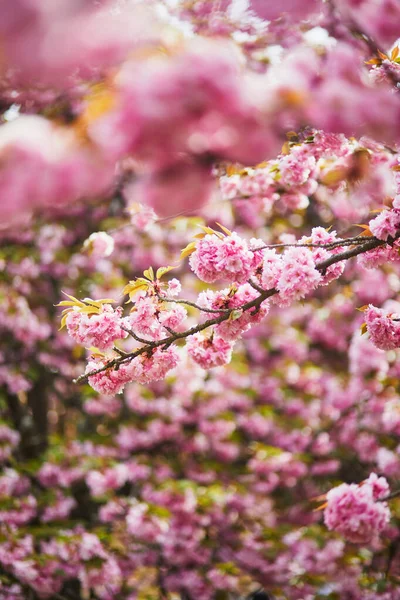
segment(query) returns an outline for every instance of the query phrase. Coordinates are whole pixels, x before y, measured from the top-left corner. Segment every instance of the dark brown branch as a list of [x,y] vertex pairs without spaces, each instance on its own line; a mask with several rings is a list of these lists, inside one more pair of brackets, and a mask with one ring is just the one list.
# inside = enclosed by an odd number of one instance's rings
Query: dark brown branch
[[298,247],[321,248],[329,250],[340,247],[358,244],[363,244],[365,241],[365,236],[355,236],[355,237],[338,240],[334,242],[324,243],[298,243],[300,242],[292,243],[285,243],[267,244],[260,247],[252,249],[253,252],[265,249],[274,248]]
[[386,242],[378,239],[374,237],[370,239],[362,245],[352,249],[336,255],[334,255],[316,265],[316,267],[323,275],[327,268],[332,265],[343,260],[347,260],[356,256],[363,253],[376,248],[380,246],[385,245]]

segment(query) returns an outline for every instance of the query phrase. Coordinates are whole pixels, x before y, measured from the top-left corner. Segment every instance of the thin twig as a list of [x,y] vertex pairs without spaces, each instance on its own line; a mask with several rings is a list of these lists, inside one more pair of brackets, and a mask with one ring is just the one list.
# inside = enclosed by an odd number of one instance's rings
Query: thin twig
[[128,333],[133,339],[138,342],[144,344],[148,345],[153,343],[152,340],[148,340],[140,337],[131,330],[123,326],[121,326],[121,329]]
[[171,298],[157,294],[160,300],[173,303],[187,305],[191,307],[195,308],[200,311],[210,313],[220,314],[224,312],[230,312],[230,309],[211,309],[203,307],[193,302],[187,300]]
[[352,245],[359,244],[363,244],[366,240],[365,236],[354,236],[356,237],[339,240],[334,242],[324,243],[285,243],[267,244],[263,246],[256,248],[250,249],[254,252],[265,249],[274,248],[299,247],[322,248],[327,250],[332,249],[339,247]]
[[122,350],[115,346],[113,346],[113,351],[117,353],[122,357],[126,356],[127,354],[126,352]]

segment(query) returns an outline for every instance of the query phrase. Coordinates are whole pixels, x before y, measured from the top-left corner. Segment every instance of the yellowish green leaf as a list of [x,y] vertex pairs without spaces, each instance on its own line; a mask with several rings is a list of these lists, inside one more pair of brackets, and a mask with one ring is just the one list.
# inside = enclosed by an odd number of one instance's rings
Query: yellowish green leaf
[[164,275],[172,270],[177,268],[177,266],[169,266],[165,267],[159,267],[156,273],[156,278],[157,280],[162,278]]
[[190,242],[181,252],[180,258],[181,260],[191,255],[196,249],[196,242]]
[[290,145],[289,141],[285,141],[281,149],[281,154],[284,155],[288,155],[290,152]]
[[142,278],[140,278],[135,281],[131,281],[124,287],[123,292],[124,295],[129,295],[130,300],[131,300],[135,293],[136,293],[141,290],[147,290],[149,286],[149,282]]
[[67,313],[62,316],[59,330],[60,332],[66,325],[66,320],[68,313]]
[[365,312],[368,308],[368,305],[364,305],[358,308],[356,309],[361,312]]
[[376,57],[373,58],[365,62],[366,65],[381,65],[382,61],[382,60]]
[[[84,303],[73,296],[72,296],[64,292],[61,292],[68,298],[72,301],[72,306],[82,306],[83,304]],[[62,306],[65,304],[60,303],[56,306]],[[61,301],[64,302],[66,301]]]
[[86,348],[92,355],[96,355],[97,356],[102,357],[106,356],[106,354],[100,351],[98,348],[92,346],[87,348]]
[[72,301],[62,301],[56,305],[57,307],[60,306],[67,306],[72,307],[77,305],[76,302]]
[[331,185],[335,185],[345,179],[347,173],[347,169],[343,167],[333,169],[322,175],[320,182],[324,185],[330,186]]
[[199,227],[207,234],[212,235],[216,235],[217,233],[216,231],[211,228],[207,226],[204,226],[200,225]]
[[237,309],[239,310],[234,310],[230,313],[229,318],[229,320],[233,321],[238,319],[242,316],[243,312],[241,309]]
[[151,281],[154,281],[154,271],[152,267],[149,267],[149,269],[145,270],[143,274],[145,278]]
[[229,236],[232,235],[232,232],[228,229],[219,223],[218,222],[216,223],[221,230]]
[[373,237],[373,235],[368,225],[362,224],[355,224],[354,226],[359,227],[364,230],[363,231],[360,235],[363,236],[369,237]]

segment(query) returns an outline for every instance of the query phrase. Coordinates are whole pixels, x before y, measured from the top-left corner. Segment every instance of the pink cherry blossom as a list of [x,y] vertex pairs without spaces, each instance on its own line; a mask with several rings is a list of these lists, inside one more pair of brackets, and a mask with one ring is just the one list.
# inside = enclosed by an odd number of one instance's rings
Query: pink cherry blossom
[[188,338],[186,344],[187,351],[192,360],[204,369],[207,369],[226,364],[230,362],[232,353],[233,343],[227,341],[216,335],[211,338],[205,338],[199,333]]
[[101,350],[110,349],[116,340],[126,338],[128,334],[124,329],[124,321],[122,318],[122,310],[119,306],[115,311],[110,304],[102,304],[101,311],[97,314],[91,314],[83,313],[78,310],[72,310],[67,314],[66,323],[69,335],[78,343],[88,347],[92,346]]
[[282,271],[277,282],[276,286],[279,291],[279,297],[278,301],[281,306],[288,305],[296,299],[302,298],[320,284],[322,277],[315,267],[315,263],[312,254],[309,249],[300,247],[296,248],[290,248],[285,251],[282,260]]
[[135,381],[142,384],[146,384],[164,379],[168,372],[173,369],[179,364],[180,358],[176,347],[173,345],[166,348],[156,348],[150,356],[143,354],[133,359],[127,367],[130,379],[130,381]]
[[386,310],[379,309],[370,304],[365,313],[365,319],[367,330],[372,341],[375,346],[383,350],[389,350],[395,348],[400,347],[400,321],[395,320],[395,315],[389,315]]
[[359,485],[353,484],[343,484],[329,491],[326,496],[327,505],[324,511],[324,519],[328,529],[337,531],[343,535],[350,541],[362,544],[370,543],[380,533],[384,530],[390,519],[390,512],[386,502],[380,501],[389,488],[384,478],[377,478],[376,474],[371,474],[368,480]]
[[386,210],[382,212],[369,223],[369,227],[373,235],[382,240],[386,240],[390,237],[394,238],[399,231],[400,223],[400,211],[396,210]]
[[253,256],[252,252],[248,249],[247,243],[234,232],[222,239],[215,235],[208,234],[197,243],[195,252],[190,257],[190,265],[196,275],[204,281],[210,283],[220,279],[226,280],[232,282],[242,283],[246,281],[250,275],[252,267]]
[[[92,388],[98,392],[107,395],[112,395],[121,393],[125,385],[132,380],[130,370],[130,365],[126,364],[127,365],[122,364],[117,371],[111,368],[110,368],[94,375],[89,376],[88,380]],[[90,360],[87,365],[86,372],[89,373],[104,368],[107,363],[100,360]]]

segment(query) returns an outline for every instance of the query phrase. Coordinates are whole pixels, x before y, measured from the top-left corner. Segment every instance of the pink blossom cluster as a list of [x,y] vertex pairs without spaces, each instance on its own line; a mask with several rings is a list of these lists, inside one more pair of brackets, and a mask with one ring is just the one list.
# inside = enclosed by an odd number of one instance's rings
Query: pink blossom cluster
[[203,308],[215,310],[213,311],[232,309],[231,317],[216,325],[213,328],[217,336],[228,342],[237,340],[245,331],[249,330],[251,326],[261,322],[268,313],[269,307],[269,301],[265,300],[258,306],[245,310],[241,308],[254,301],[258,298],[259,294],[250,284],[246,283],[240,286],[228,288],[215,292],[208,290],[200,294],[198,298],[198,305]]
[[41,340],[46,339],[50,334],[51,329],[48,323],[41,319],[39,315],[32,311],[26,298],[21,294],[16,294],[14,290],[13,292],[5,296],[0,308],[0,327],[4,334],[2,335],[7,335],[7,332],[12,332],[13,338],[24,345],[32,347]]
[[[3,227],[26,221],[32,211],[40,207],[52,208],[70,203],[82,197],[94,197],[102,193],[113,183],[113,167],[108,160],[99,156],[94,160],[89,150],[82,145],[72,132],[55,125],[45,118],[34,115],[22,115],[15,120],[2,125],[0,131],[0,154],[2,161],[0,176],[0,190],[2,195],[13,200],[2,205]],[[37,177],[38,172],[42,173],[42,178]]]
[[162,348],[156,348],[149,356],[143,354],[132,360],[129,366],[129,371],[132,381],[136,381],[144,385],[154,381],[158,381],[164,379],[168,372],[175,368],[179,364],[180,358],[178,351],[175,345],[171,345],[168,347]]
[[121,393],[126,384],[135,381],[144,385],[154,381],[158,381],[165,378],[168,372],[176,367],[180,360],[178,351],[174,345],[164,348],[157,348],[148,354],[143,353],[130,360],[120,364],[114,369],[113,366],[107,367],[107,362],[103,360],[90,360],[87,365],[86,370],[89,382],[93,389],[98,392],[107,395],[112,395]]
[[62,495],[61,493],[57,493],[54,503],[46,506],[41,516],[41,518],[45,523],[53,521],[60,521],[68,519],[73,509],[77,506],[77,502],[74,498]]
[[[92,79],[99,70],[118,64],[137,43],[137,36],[154,32],[155,13],[152,14],[153,26],[150,26],[149,15],[139,7],[133,9],[127,4],[112,0],[92,5],[71,4],[66,0],[60,0],[57,12],[48,0],[37,3],[16,0],[12,7],[4,7],[1,32],[4,43],[4,69],[9,84],[21,93],[15,97],[24,97],[23,90],[32,87],[39,81],[44,103],[57,96],[55,92],[51,93],[52,88],[59,89],[75,88],[82,78]],[[67,38],[70,42],[70,50],[65,49],[64,42]]]
[[[373,142],[367,137],[358,141],[347,139],[343,134],[333,134],[313,129],[308,130],[285,143],[283,154],[255,167],[237,170],[231,174],[221,176],[219,180],[222,198],[231,202],[235,211],[246,224],[253,228],[261,226],[276,208],[283,212],[302,210],[308,206],[311,198],[317,203],[328,204],[331,211],[338,217],[352,221],[368,217],[368,207],[382,207],[383,198],[389,198],[396,194],[398,173],[392,170],[396,163],[396,159],[385,146]],[[352,183],[353,173],[357,175],[357,186]]]
[[101,396],[94,398],[88,398],[85,402],[83,408],[85,412],[89,415],[115,415],[119,413],[121,409],[122,405],[120,398],[113,396]]
[[364,254],[359,256],[357,260],[359,265],[367,269],[374,269],[386,263],[396,263],[400,261],[400,257],[398,251],[400,246],[396,240],[393,245],[381,246],[369,251]]
[[[200,293],[195,307],[203,312],[203,321],[213,314],[218,322],[211,324],[211,336],[203,337],[196,332],[188,341],[187,350],[192,359],[205,369],[229,363],[231,357],[232,343],[253,326],[262,322],[269,310],[269,300],[259,296],[265,290],[271,292],[274,303],[284,307],[305,296],[320,285],[325,285],[340,277],[345,263],[335,263],[323,269],[324,261],[334,257],[342,251],[341,241],[334,232],[329,232],[321,227],[313,228],[310,237],[301,238],[298,245],[292,235],[286,239],[288,247],[281,254],[263,244],[262,240],[254,238],[248,242],[237,234],[222,227],[225,235],[206,228],[205,234],[200,234],[199,241],[194,242],[189,262],[192,269],[201,280],[211,282],[221,278],[232,282],[231,287],[218,291],[207,290]],[[184,300],[172,300],[180,292],[180,282],[174,278],[167,286],[158,280],[142,279],[129,284],[126,289],[137,292],[129,317],[122,318],[121,307],[115,311],[108,304],[102,305],[99,314],[83,316],[78,306],[67,314],[66,320],[69,333],[77,338],[81,321],[94,326],[96,335],[92,335],[100,349],[108,349],[116,338],[126,337],[128,330],[137,342],[149,347],[122,359],[114,355],[109,357],[109,361],[97,358],[86,370],[90,385],[105,395],[121,392],[126,383],[134,381],[144,384],[159,380],[179,363],[179,359],[174,344],[176,335],[186,337],[181,328],[187,316]],[[110,317],[117,320],[109,330],[108,322]]]
[[186,344],[187,351],[191,359],[197,364],[204,369],[209,369],[215,367],[224,365],[229,363],[232,355],[233,343],[224,339],[218,335],[213,335],[210,337],[204,337],[198,333],[188,338]]
[[[102,360],[89,360],[86,367],[86,371],[88,374],[93,373],[88,378],[89,383],[94,390],[105,395],[112,395],[121,393],[127,383],[131,382],[131,373],[128,364],[120,364],[118,370],[116,370],[111,367],[107,368],[107,362]],[[98,374],[95,372],[101,370]]]
[[103,231],[99,231],[91,234],[84,243],[84,249],[90,253],[94,258],[98,258],[109,257],[112,253],[114,249],[114,240],[110,235]]
[[[340,240],[335,231],[328,231],[321,227],[314,227],[309,238],[303,238],[301,241],[315,245],[322,244],[320,245],[337,244]],[[317,265],[330,257],[341,253],[343,249],[340,244],[330,249],[322,247],[312,247],[311,249],[313,258]],[[320,285],[327,285],[342,275],[345,267],[345,262],[341,261],[330,266],[325,270],[321,280]]]
[[389,350],[400,347],[400,318],[396,321],[396,313],[394,314],[388,313],[388,311],[384,309],[380,309],[372,305],[369,305],[365,312],[365,322],[368,333],[373,344],[378,348],[385,350]]
[[303,298],[320,284],[322,279],[321,273],[316,268],[316,264],[309,249],[300,247],[287,249],[283,255],[281,266],[281,271],[276,286],[279,292],[279,296],[278,301],[281,306],[287,306],[295,300]]
[[222,237],[212,234],[206,234],[196,245],[195,251],[190,257],[190,265],[194,273],[203,281],[210,283],[220,280],[225,280],[229,282],[244,283],[249,277],[254,267],[254,255],[248,247],[247,243],[235,233]]
[[51,488],[55,487],[68,488],[82,476],[82,469],[79,467],[68,466],[64,464],[57,464],[50,462],[45,462],[39,470],[37,476],[40,484],[46,488]]
[[[24,593],[22,586],[27,586],[43,597],[47,597],[61,590],[64,577],[77,577],[84,590],[95,589],[98,597],[106,600],[109,596],[110,590],[115,594],[119,589],[118,582],[121,576],[121,572],[118,568],[115,561],[105,552],[100,541],[96,535],[87,533],[77,530],[63,530],[63,541],[42,541],[39,549],[43,553],[53,558],[45,567],[41,567],[35,560],[35,549],[32,535],[21,536],[15,543],[9,541],[3,542],[0,547],[0,559],[5,568],[6,572],[10,572],[20,582],[20,586],[15,586],[17,599],[22,598]],[[9,591],[5,585],[5,594]]]
[[99,313],[90,314],[81,311],[77,308],[70,311],[67,316],[66,320],[66,324],[69,335],[78,343],[84,346],[88,347],[92,346],[101,350],[105,350],[111,348],[116,340],[126,338],[128,334],[125,330],[127,323],[122,317],[122,308],[118,307],[115,311],[110,304],[103,304]]
[[[318,187],[318,177],[323,168],[325,161],[320,159],[318,153],[324,153],[318,141],[318,132],[312,132],[309,137],[316,142],[293,145],[289,153],[280,155],[278,159],[274,159],[260,165],[229,176],[221,176],[220,181],[221,196],[225,199],[233,201],[233,205],[242,217],[252,226],[260,221],[260,213],[270,214],[273,206],[278,200],[289,211],[305,209],[308,205],[310,196],[315,193]],[[333,139],[331,148],[327,143],[327,155],[331,151],[333,160],[338,150],[335,146],[335,139]],[[350,145],[346,151],[350,153]]]
[[360,484],[342,484],[326,493],[327,506],[324,510],[324,520],[328,529],[337,531],[343,535],[351,542],[363,544],[369,543],[377,537],[386,527],[390,519],[390,511],[386,502],[381,500],[388,494],[389,486],[385,478],[379,477],[373,472],[369,478]]
[[129,463],[119,463],[114,467],[106,469],[103,473],[95,470],[89,472],[86,478],[86,481],[90,489],[93,496],[102,496],[108,492],[119,489],[128,482],[132,482],[145,480],[149,474],[149,468],[145,465],[141,465],[132,461]]
[[390,210],[385,210],[383,211],[369,223],[369,227],[373,235],[379,239],[386,241],[389,237],[394,239],[399,234],[400,222],[400,211],[397,209]]
[[167,336],[167,328],[174,330],[179,330],[179,328],[187,317],[187,311],[182,305],[172,305],[168,308],[159,301],[157,297],[150,295],[140,295],[135,302],[134,306],[127,320],[131,329],[138,335],[149,340],[159,340]]

